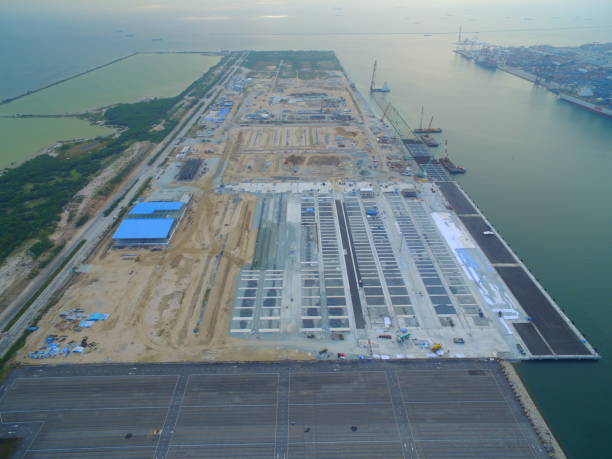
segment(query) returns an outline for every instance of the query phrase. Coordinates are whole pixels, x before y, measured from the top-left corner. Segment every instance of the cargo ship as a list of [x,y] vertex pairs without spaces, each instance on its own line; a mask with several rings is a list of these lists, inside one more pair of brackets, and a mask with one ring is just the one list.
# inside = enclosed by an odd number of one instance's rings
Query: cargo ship
[[563,93],[559,93],[559,98],[566,101],[600,115],[612,118],[612,109],[598,105],[583,99]]
[[460,166],[456,166],[448,157],[444,157],[439,159],[440,164],[450,173],[453,174],[464,174],[466,173],[466,169]]
[[439,143],[431,136],[427,134],[425,134],[419,136],[422,141],[429,147],[438,147]]

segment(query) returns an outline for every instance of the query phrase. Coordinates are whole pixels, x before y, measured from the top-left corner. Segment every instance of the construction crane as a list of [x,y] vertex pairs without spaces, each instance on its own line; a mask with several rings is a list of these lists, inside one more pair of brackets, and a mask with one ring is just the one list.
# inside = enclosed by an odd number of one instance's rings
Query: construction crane
[[377,62],[375,59],[374,63],[371,81],[370,88],[370,93],[380,92],[382,93],[386,93],[390,92],[386,81],[382,87],[378,88],[375,83],[376,79]]
[[370,92],[374,92],[375,85],[375,81],[377,66],[377,61],[375,60],[374,62],[371,80],[370,88]]
[[422,107],[421,113],[420,124],[418,129],[414,129],[414,133],[419,134],[441,133],[443,129],[439,128],[432,128],[432,125],[434,117],[432,116],[430,120],[429,124],[427,128],[423,128],[424,107]]

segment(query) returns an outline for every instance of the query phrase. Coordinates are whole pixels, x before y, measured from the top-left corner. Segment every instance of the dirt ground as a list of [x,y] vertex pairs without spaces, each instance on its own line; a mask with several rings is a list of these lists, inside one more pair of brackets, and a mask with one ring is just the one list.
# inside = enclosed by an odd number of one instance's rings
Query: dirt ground
[[[85,335],[96,348],[88,347],[86,353],[40,360],[45,363],[56,363],[61,360],[74,363],[95,362],[130,362],[222,360],[259,360],[283,358],[307,358],[307,354],[288,350],[254,349],[228,337],[233,289],[241,266],[249,261],[253,253],[256,234],[250,227],[256,200],[250,196],[232,197],[228,195],[202,193],[193,206],[188,209],[174,236],[171,248],[165,251],[133,250],[111,250],[107,244],[92,258],[89,272],[80,274],[61,299],[39,323],[40,329],[32,334],[18,357],[20,361],[34,362],[26,355],[44,344],[45,337],[52,334],[65,337],[60,347],[72,341],[80,343]],[[60,312],[82,307],[87,313],[101,312],[111,314],[107,320],[95,323],[91,328],[75,329],[60,317]],[[125,254],[136,254],[138,259],[124,258]]]
[[[90,259],[86,271],[79,274],[61,297],[37,324],[41,327],[30,335],[16,360],[29,363],[157,362],[178,361],[311,359],[312,355],[305,351],[230,337],[228,333],[235,287],[240,270],[252,260],[257,234],[251,226],[257,199],[252,195],[213,194],[214,174],[208,174],[187,185],[195,190],[191,201],[167,249],[158,251],[143,249],[116,250],[110,248],[110,235]],[[224,183],[254,180],[277,180],[281,177],[340,179],[357,176],[357,163],[368,161],[373,154],[371,140],[360,125],[352,124],[340,127],[336,125],[246,126],[230,128],[226,140],[203,144],[193,144],[190,149],[190,157],[218,157]],[[28,354],[41,348],[49,335],[57,335],[60,350],[69,343],[80,343],[87,336],[86,352],[40,360],[29,359]],[[91,328],[80,328],[77,321],[67,322],[59,314],[81,307],[87,314],[98,313],[109,314],[108,320],[95,322]],[[329,94],[346,97],[349,108],[355,109],[341,78],[335,78],[327,87]],[[311,83],[283,81],[278,84],[281,91],[294,92],[302,86],[312,88]],[[269,102],[266,94],[251,104],[250,110]],[[90,203],[82,202],[79,211],[84,211]]]
[[[245,127],[234,130],[230,133],[230,139],[235,144],[234,153],[228,158],[228,164],[223,177],[224,183],[234,183],[253,180],[276,180],[280,177],[298,177],[303,180],[324,178],[329,179],[358,178],[358,170],[354,163],[359,158],[351,156],[351,152],[371,150],[360,127],[356,126],[339,127],[327,126],[301,126],[259,127]],[[343,137],[342,146],[336,140],[337,135]]]
[[[136,157],[142,154],[153,146],[148,142],[135,142],[122,156],[100,171],[85,187],[80,190],[62,213],[56,229],[49,237],[54,242],[59,244],[63,241],[69,241],[78,235],[81,229],[75,226],[75,222],[82,216],[86,214],[92,216],[99,212],[107,203],[108,197],[97,195],[97,191],[120,170],[123,166]],[[4,311],[4,307],[16,298],[27,285],[29,281],[28,275],[36,267],[39,260],[33,260],[27,250],[31,244],[27,244],[8,258],[0,267],[0,315]],[[86,148],[92,144],[88,142],[80,148]]]
[[[232,298],[240,269],[252,259],[257,233],[251,226],[257,199],[251,195],[212,194],[213,178],[209,175],[191,184],[195,191],[182,219],[176,229],[169,248],[159,251],[144,249],[111,250],[110,235],[90,259],[87,272],[80,273],[59,300],[38,323],[39,329],[31,334],[17,357],[17,361],[47,363],[136,362],[306,359],[311,357],[305,352],[251,345],[228,336]],[[41,348],[49,335],[57,335],[60,349],[71,343],[81,343],[86,335],[88,344],[84,353],[38,360],[29,359],[28,354]],[[88,314],[97,313],[110,314],[107,320],[97,322],[90,328],[80,328],[77,321],[67,322],[59,314],[81,307]],[[226,145],[223,155],[224,161],[236,155],[241,139],[237,133]]]

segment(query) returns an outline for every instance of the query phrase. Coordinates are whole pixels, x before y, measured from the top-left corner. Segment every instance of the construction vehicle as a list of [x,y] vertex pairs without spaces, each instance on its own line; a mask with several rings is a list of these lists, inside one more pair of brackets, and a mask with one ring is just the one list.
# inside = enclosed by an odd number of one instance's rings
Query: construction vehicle
[[442,345],[438,343],[434,343],[431,347],[431,349],[434,353],[435,352],[442,349]]
[[409,333],[406,333],[399,335],[397,340],[399,344],[400,343],[403,343],[409,339],[410,338],[410,334]]

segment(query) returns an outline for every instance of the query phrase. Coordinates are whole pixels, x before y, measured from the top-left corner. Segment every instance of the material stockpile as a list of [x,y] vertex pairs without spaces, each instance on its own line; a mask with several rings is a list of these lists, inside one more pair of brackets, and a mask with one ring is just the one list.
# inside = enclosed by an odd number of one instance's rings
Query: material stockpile
[[72,330],[77,332],[84,328],[91,328],[96,322],[101,320],[104,321],[109,317],[109,314],[98,313],[88,314],[83,308],[75,308],[68,311],[62,312],[59,315],[62,320],[54,326],[61,331]]
[[[35,359],[44,359],[56,357],[58,354],[64,357],[66,357],[72,353],[85,353],[96,349],[97,346],[95,342],[88,342],[88,337],[84,336],[80,341],[73,340],[66,343],[67,335],[50,334],[45,339],[44,345],[39,348],[35,351],[28,353],[28,357]],[[98,313],[88,314],[83,308],[75,308],[68,311],[62,312],[59,315],[62,321],[54,326],[63,331],[69,330],[70,331],[80,332],[83,328],[91,328],[96,322],[106,320],[110,314]]]

